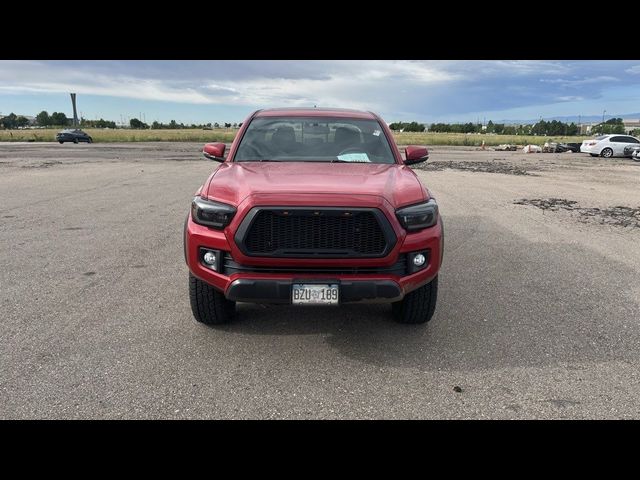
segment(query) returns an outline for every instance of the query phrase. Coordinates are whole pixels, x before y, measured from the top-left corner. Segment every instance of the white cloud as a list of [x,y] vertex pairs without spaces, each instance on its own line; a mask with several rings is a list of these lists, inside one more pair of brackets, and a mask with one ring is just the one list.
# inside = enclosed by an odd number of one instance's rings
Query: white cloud
[[565,102],[580,101],[584,100],[584,97],[578,96],[560,96],[555,99],[561,102]]
[[588,77],[573,79],[542,79],[539,81],[547,83],[563,85],[568,86],[575,86],[592,84],[596,84],[604,82],[617,82],[620,80],[618,78],[611,76],[597,76],[593,77]]
[[194,104],[279,105],[297,106],[314,104],[350,106],[356,108],[372,107],[370,101],[358,101],[353,93],[367,88],[378,87],[394,79],[400,82],[427,86],[455,80],[460,77],[433,64],[407,61],[336,61],[327,66],[332,70],[314,78],[286,78],[286,71],[282,77],[243,78],[205,82],[197,79],[193,82],[139,77],[92,71],[80,65],[61,65],[54,62],[12,62],[0,62],[0,91],[7,93],[53,93],[64,92]]
[[[334,61],[8,61],[0,61],[0,94],[28,95],[38,93],[75,93],[103,97],[102,104],[107,104],[112,97],[167,103],[216,106],[202,111],[217,111],[232,108],[236,111],[277,106],[333,106],[375,110],[392,120],[421,119],[448,116],[456,117],[478,111],[483,115],[495,111],[571,102],[584,102],[602,98],[603,92],[617,91],[622,88],[640,88],[640,77],[623,73],[640,73],[638,62],[596,61],[491,61],[487,60],[443,61],[338,60]],[[171,111],[173,106],[159,104],[157,109]],[[638,111],[634,103],[628,108]],[[20,104],[12,98],[12,105]]]

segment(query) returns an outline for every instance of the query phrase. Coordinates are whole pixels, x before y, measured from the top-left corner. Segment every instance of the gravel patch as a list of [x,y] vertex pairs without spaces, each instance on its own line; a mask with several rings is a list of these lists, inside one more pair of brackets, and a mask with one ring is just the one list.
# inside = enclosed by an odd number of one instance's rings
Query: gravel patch
[[514,204],[523,205],[528,205],[545,210],[554,211],[565,210],[576,213],[581,221],[596,221],[603,224],[625,227],[640,228],[640,207],[615,206],[601,209],[596,207],[580,207],[576,201],[558,198],[551,198],[543,199],[538,198],[534,199],[523,199],[515,201]]
[[446,169],[450,169],[475,172],[490,173],[496,173],[514,175],[534,175],[528,172],[533,168],[527,169],[507,163],[500,162],[495,160],[493,161],[476,162],[472,161],[440,161],[432,162],[416,165],[417,169],[428,171],[441,171]]

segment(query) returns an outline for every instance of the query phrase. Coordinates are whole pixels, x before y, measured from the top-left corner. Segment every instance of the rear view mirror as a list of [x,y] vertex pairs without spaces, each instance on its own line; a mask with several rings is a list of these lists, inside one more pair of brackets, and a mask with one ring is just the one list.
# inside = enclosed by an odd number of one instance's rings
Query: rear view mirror
[[429,156],[427,148],[423,146],[407,146],[405,150],[405,165],[409,165],[419,163],[428,160]]
[[214,143],[206,143],[203,149],[203,154],[207,159],[216,161],[220,162],[224,162],[224,154],[226,146],[225,144],[220,142]]

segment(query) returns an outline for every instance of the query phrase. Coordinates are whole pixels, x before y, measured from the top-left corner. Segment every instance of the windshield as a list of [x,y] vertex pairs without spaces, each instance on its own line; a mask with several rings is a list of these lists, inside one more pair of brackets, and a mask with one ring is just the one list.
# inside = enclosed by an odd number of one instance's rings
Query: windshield
[[259,117],[252,120],[241,141],[234,159],[235,162],[254,161],[336,162],[364,163],[395,163],[390,146],[377,120],[321,117],[306,118],[298,117]]

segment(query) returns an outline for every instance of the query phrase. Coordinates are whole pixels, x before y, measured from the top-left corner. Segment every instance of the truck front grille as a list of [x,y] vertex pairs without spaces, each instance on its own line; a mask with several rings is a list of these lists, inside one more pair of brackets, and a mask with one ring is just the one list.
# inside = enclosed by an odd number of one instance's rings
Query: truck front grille
[[254,256],[305,256],[346,257],[350,256],[367,257],[379,257],[385,255],[393,248],[396,239],[392,229],[382,212],[375,209],[321,208],[315,209],[306,208],[256,208],[245,221],[250,221],[243,235],[238,238],[240,247],[246,254]]

